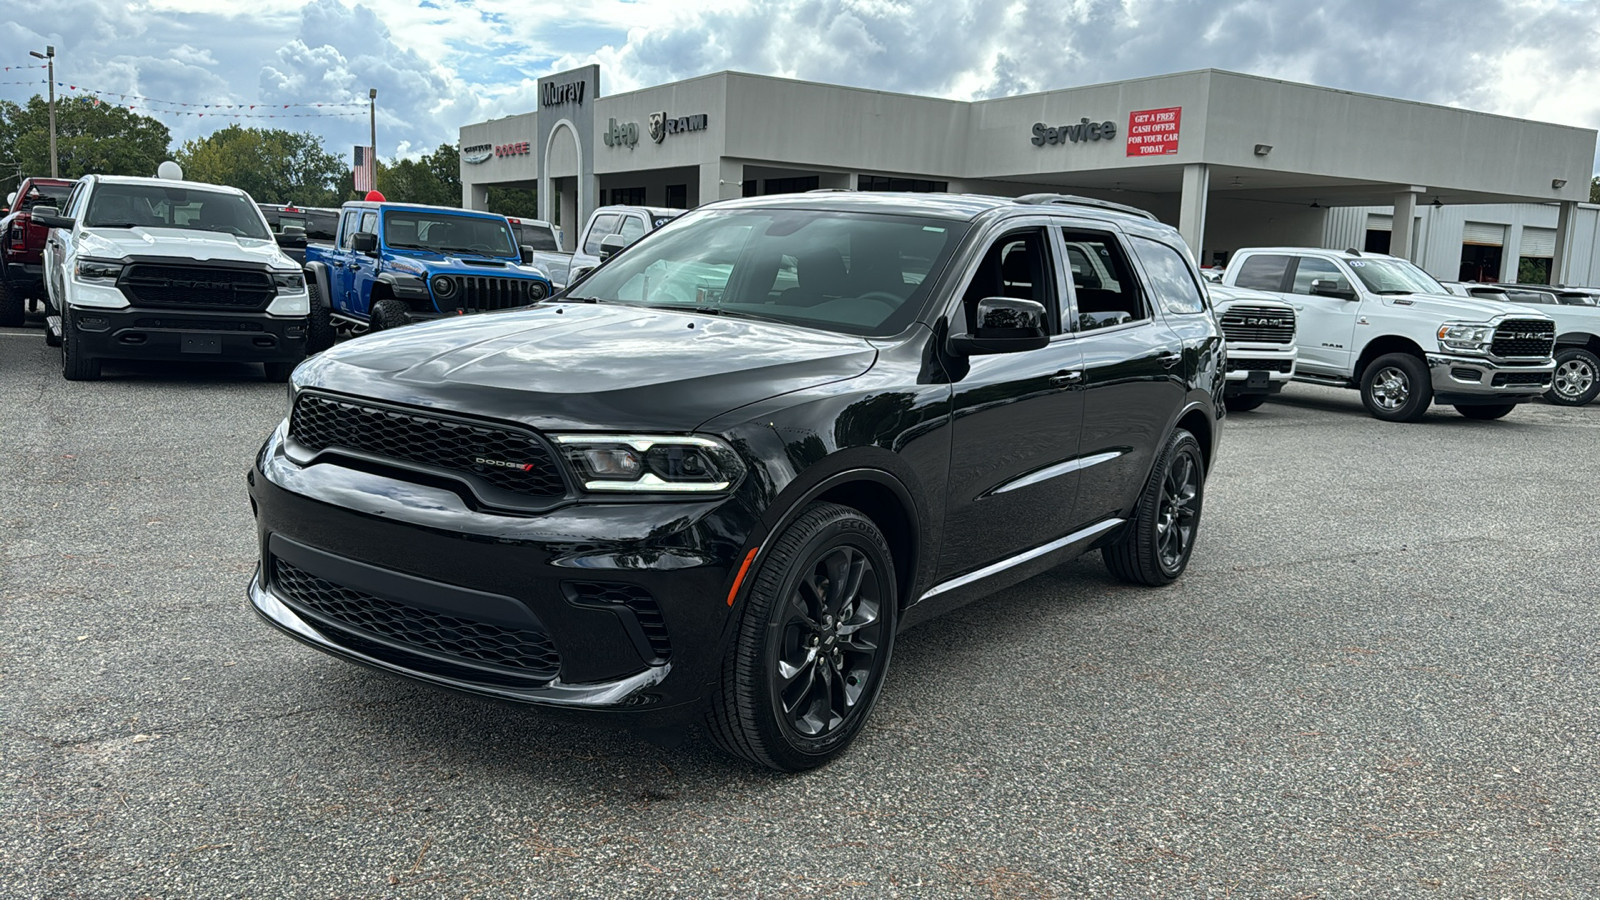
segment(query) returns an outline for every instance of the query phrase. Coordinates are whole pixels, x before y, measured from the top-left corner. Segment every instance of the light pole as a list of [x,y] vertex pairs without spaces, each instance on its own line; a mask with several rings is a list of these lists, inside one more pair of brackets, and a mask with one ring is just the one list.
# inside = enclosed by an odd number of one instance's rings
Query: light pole
[[369,91],[369,117],[370,141],[369,150],[371,170],[371,181],[373,190],[378,190],[377,177],[378,171],[376,155],[375,122],[375,99],[378,91],[372,87]]
[[47,78],[49,101],[49,141],[51,164],[51,178],[58,178],[58,168],[56,144],[56,129],[53,66],[55,51],[53,45],[47,47],[45,54],[41,54],[36,51],[30,51],[30,56],[47,61]]

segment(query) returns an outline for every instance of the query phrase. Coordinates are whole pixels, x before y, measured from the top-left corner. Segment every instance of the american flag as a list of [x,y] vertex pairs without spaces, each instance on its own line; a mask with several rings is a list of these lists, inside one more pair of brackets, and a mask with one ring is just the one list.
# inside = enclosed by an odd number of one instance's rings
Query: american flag
[[363,193],[374,190],[373,164],[375,160],[372,148],[364,146],[355,146],[353,171],[355,192]]

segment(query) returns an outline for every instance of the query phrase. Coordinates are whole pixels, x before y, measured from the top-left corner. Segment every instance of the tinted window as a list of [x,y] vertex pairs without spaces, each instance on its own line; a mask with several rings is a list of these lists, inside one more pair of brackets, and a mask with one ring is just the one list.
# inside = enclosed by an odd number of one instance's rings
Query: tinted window
[[69,206],[67,202],[75,185],[49,185],[33,184],[25,196],[16,199],[16,209],[21,210],[29,209],[38,205],[55,206],[60,210],[64,210]]
[[615,231],[617,225],[618,215],[613,212],[596,216],[591,227],[583,249],[584,253],[591,255],[599,255],[601,241]]
[[307,238],[313,240],[332,240],[335,236],[337,228],[338,218],[337,214],[324,211],[307,212],[306,227]]
[[500,257],[517,255],[508,223],[504,220],[446,213],[405,210],[389,210],[384,213],[384,243],[393,248],[429,250],[438,252],[467,253]]
[[1064,231],[1063,235],[1077,306],[1077,328],[1084,331],[1124,324],[1149,318],[1149,314],[1139,294],[1136,279],[1132,277],[1130,265],[1120,245],[1111,234],[1097,232]]
[[1247,257],[1241,264],[1235,285],[1239,287],[1271,291],[1282,291],[1284,276],[1292,258],[1286,255],[1257,254]]
[[360,217],[360,210],[352,210],[344,214],[344,220],[342,228],[343,238],[339,245],[347,250],[350,246],[353,235],[358,230],[358,224]]
[[873,335],[897,334],[911,324],[921,310],[935,279],[967,227],[964,223],[902,216],[763,209],[700,213],[647,236],[627,252],[597,270],[570,293],[573,298],[623,302],[653,307],[690,309],[775,320],[840,332]]
[[644,221],[640,216],[629,215],[623,217],[618,233],[626,243],[631,244],[644,234],[646,229]]
[[1348,290],[1350,286],[1346,277],[1334,263],[1323,259],[1308,257],[1299,257],[1291,291],[1292,293],[1310,295],[1312,282],[1317,280],[1334,281],[1340,290]]
[[975,317],[978,301],[988,297],[1003,297],[1034,300],[1049,310],[1058,310],[1052,266],[1043,229],[1029,229],[1006,234],[991,244],[968,284],[962,297],[967,329],[970,334],[976,327]]
[[244,195],[175,185],[115,184],[102,183],[91,194],[84,217],[84,227],[116,228],[151,227],[179,228],[230,234],[240,237],[269,240],[270,235],[258,207]]
[[517,228],[519,243],[537,251],[559,251],[553,231],[549,226],[534,225],[527,223],[518,223]]
[[1205,298],[1187,263],[1179,252],[1170,246],[1146,238],[1134,237],[1132,244],[1150,279],[1150,289],[1166,313],[1177,314],[1199,313],[1205,311]]

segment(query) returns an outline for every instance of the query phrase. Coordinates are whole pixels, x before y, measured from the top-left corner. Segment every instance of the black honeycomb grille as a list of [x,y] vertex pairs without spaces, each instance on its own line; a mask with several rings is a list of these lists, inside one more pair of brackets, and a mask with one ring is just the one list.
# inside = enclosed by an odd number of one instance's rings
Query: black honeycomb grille
[[537,680],[552,680],[560,669],[560,656],[544,630],[530,628],[516,629],[431,611],[345,587],[313,575],[279,558],[273,560],[273,583],[276,593],[295,607],[317,619],[328,621],[361,635],[385,639],[424,652],[516,672]]
[[668,632],[658,603],[648,591],[638,585],[622,583],[578,582],[568,582],[564,584],[577,601],[585,605],[611,605],[625,607],[632,611],[657,659],[666,660],[671,656],[671,644]]
[[305,447],[319,451],[333,446],[446,470],[468,473],[497,488],[530,497],[560,497],[566,492],[558,462],[540,439],[533,434],[485,424],[477,424],[311,394],[298,396],[290,422],[290,436]]
[[1504,321],[1497,326],[1491,348],[1493,354],[1502,358],[1521,357],[1542,359],[1550,356],[1555,342],[1555,323],[1548,320],[1511,320]]
[[1500,372],[1493,375],[1492,386],[1497,387],[1514,385],[1519,386],[1547,386],[1550,382],[1552,377],[1550,373],[1530,372]]
[[271,277],[266,271],[193,265],[163,265],[136,263],[127,267],[118,282],[123,292],[136,306],[159,306],[198,309],[260,310],[265,308],[277,294]]

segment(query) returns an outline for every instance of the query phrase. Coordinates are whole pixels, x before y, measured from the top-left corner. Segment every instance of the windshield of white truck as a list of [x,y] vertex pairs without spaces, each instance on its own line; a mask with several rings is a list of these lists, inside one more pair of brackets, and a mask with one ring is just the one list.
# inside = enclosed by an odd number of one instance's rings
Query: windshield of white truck
[[1449,294],[1447,290],[1436,280],[1419,268],[1406,261],[1394,259],[1354,259],[1347,261],[1367,289],[1377,294],[1398,294],[1421,293]]
[[230,234],[235,236],[263,240],[272,240],[258,207],[246,195],[179,186],[102,183],[93,190],[83,220],[84,228],[169,228]]
[[425,250],[446,253],[515,258],[519,255],[508,225],[505,220],[454,215],[445,212],[390,210],[384,213],[384,242],[389,248]]
[[742,210],[694,215],[649,235],[583,281],[566,299],[608,301],[779,321],[846,333],[883,336],[900,333],[914,321],[938,274],[967,228],[962,222],[906,216],[801,210]]

